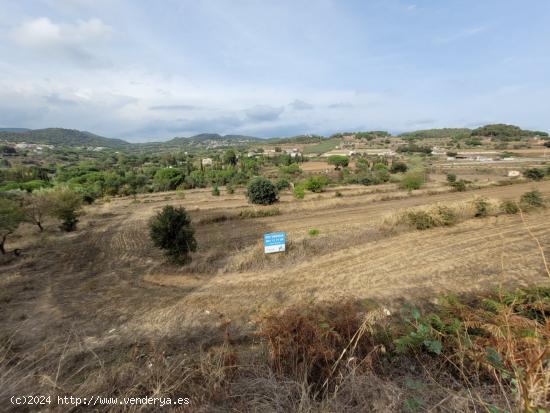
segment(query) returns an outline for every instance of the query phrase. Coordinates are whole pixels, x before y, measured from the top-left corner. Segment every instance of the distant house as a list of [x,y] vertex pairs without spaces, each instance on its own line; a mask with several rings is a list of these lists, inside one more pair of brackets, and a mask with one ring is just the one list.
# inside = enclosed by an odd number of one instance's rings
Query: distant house
[[507,176],[511,178],[516,177],[517,177],[521,176],[521,172],[517,170],[509,170],[507,174]]
[[202,166],[212,166],[213,162],[212,158],[203,158],[201,161]]

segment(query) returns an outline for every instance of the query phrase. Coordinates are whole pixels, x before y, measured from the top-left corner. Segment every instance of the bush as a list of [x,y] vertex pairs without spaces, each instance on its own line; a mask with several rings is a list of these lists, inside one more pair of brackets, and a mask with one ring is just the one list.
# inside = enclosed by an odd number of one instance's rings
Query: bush
[[537,190],[533,190],[525,193],[521,196],[520,201],[520,205],[526,209],[544,207],[544,200],[541,193]]
[[309,235],[312,236],[316,236],[321,232],[317,229],[309,229],[308,232]]
[[59,188],[49,193],[51,205],[52,205],[52,214],[61,221],[60,229],[67,232],[74,231],[77,225],[79,212],[82,204],[82,197],[78,194],[67,188]]
[[343,195],[340,191],[336,191],[335,196],[336,197],[343,197]]
[[407,218],[410,225],[419,230],[425,230],[436,226],[436,222],[430,214],[425,211],[411,211],[407,214]]
[[456,174],[452,173],[447,173],[446,178],[448,183],[451,184],[455,183],[457,179],[457,178]]
[[217,185],[215,185],[212,189],[212,195],[215,196],[220,196],[220,191]]
[[293,190],[293,196],[298,199],[304,199],[305,195],[305,190],[303,186],[301,185],[295,185],[295,186]]
[[4,246],[6,240],[9,235],[16,231],[20,223],[24,222],[25,218],[25,214],[18,203],[10,199],[0,198],[0,252],[3,256],[6,252]]
[[451,187],[452,187],[454,191],[461,192],[467,191],[466,190],[466,183],[465,181],[461,179],[461,180],[454,182],[451,183]]
[[408,168],[406,164],[402,162],[394,162],[391,168],[391,172],[394,173],[403,173],[407,172]]
[[248,184],[247,191],[247,196],[250,202],[254,204],[268,205],[272,204],[278,200],[277,191],[276,187],[272,182],[267,179],[263,177],[256,177]]
[[544,170],[537,168],[529,168],[531,169],[527,169],[524,173],[524,176],[528,178],[533,180],[538,181],[542,180],[544,178],[545,174]]
[[412,190],[420,189],[425,181],[424,173],[420,172],[408,172],[403,178],[400,183],[400,187],[403,189]]
[[255,210],[253,209],[247,209],[240,211],[239,216],[239,217],[243,219],[254,218],[274,216],[281,215],[281,212],[279,208],[273,207],[272,208]]
[[475,211],[474,216],[479,218],[488,216],[489,214],[489,208],[490,206],[488,201],[484,198],[479,198],[475,200],[474,201],[474,205]]
[[289,189],[290,187],[290,183],[287,179],[283,178],[281,178],[276,182],[276,186],[277,190],[282,191],[280,190]]
[[155,246],[166,251],[166,255],[173,261],[179,263],[185,263],[190,261],[190,252],[196,251],[197,245],[190,219],[184,207],[175,208],[172,206],[166,206],[152,218],[149,224],[150,236]]
[[328,183],[328,179],[324,176],[316,175],[318,176],[312,176],[307,179],[304,183],[304,188],[312,192],[318,193],[323,192],[325,187]]
[[509,214],[516,214],[519,212],[519,208],[516,202],[512,201],[503,201],[500,206],[500,210],[504,213]]
[[227,193],[230,194],[234,194],[235,191],[233,186],[231,185],[227,185],[226,188]]

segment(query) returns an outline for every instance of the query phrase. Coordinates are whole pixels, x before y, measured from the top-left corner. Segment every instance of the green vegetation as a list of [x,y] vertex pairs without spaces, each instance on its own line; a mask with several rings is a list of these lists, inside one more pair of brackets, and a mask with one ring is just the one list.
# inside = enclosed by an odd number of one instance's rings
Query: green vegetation
[[544,207],[545,203],[541,193],[537,190],[533,190],[525,193],[521,196],[520,201],[520,206],[524,209],[528,209]]
[[322,175],[313,175],[315,176],[311,176],[305,180],[303,184],[305,189],[312,192],[318,193],[323,192],[325,188],[328,183],[328,180],[326,176]]
[[543,169],[537,168],[530,168],[525,171],[524,172],[524,176],[528,178],[533,180],[538,181],[542,180],[545,176],[545,172]]
[[317,229],[313,228],[308,230],[308,234],[313,237],[319,235],[320,231]]
[[342,167],[347,167],[349,163],[349,160],[347,156],[337,155],[332,155],[328,157],[328,164],[333,165],[334,165],[336,170],[338,170]]
[[419,153],[428,155],[432,153],[432,149],[430,148],[431,147],[418,145],[414,143],[408,143],[410,144],[401,145],[397,148],[397,152],[402,153]]
[[337,139],[328,139],[324,141],[323,141],[316,145],[309,146],[304,148],[304,153],[308,154],[310,153],[321,154],[332,150],[341,145],[341,140]]
[[516,214],[519,212],[519,208],[516,202],[512,201],[503,201],[500,205],[500,209],[503,213],[508,214]]
[[240,211],[239,216],[240,218],[244,219],[257,218],[275,216],[281,215],[281,212],[279,208],[273,207],[275,208],[259,209],[247,209]]
[[76,230],[79,215],[82,202],[81,196],[73,191],[66,187],[59,187],[49,193],[52,215],[59,219],[61,222],[60,229],[68,232]]
[[166,206],[152,218],[149,224],[150,236],[155,246],[166,251],[167,256],[174,262],[182,264],[189,262],[191,260],[190,253],[196,251],[197,245],[190,219],[184,207],[175,208],[172,206]]
[[0,140],[16,142],[38,143],[65,146],[80,146],[103,147],[119,149],[129,147],[130,143],[117,139],[111,139],[92,134],[92,133],[75,130],[58,128],[48,128],[44,129],[28,130],[20,132],[0,131]]
[[248,184],[247,191],[247,196],[250,202],[254,204],[268,205],[273,203],[277,201],[278,199],[277,189],[273,183],[266,178],[262,177],[256,177]]
[[12,200],[4,198],[0,198],[0,252],[2,255],[6,254],[5,243],[8,236],[12,234],[25,219],[24,211],[19,205],[18,203]]
[[470,136],[472,130],[465,128],[444,128],[440,129],[436,129],[420,130],[412,132],[408,132],[400,134],[399,137],[406,139],[430,139],[453,138],[457,138],[462,139],[462,138]]
[[300,184],[296,184],[294,187],[293,192],[293,196],[297,199],[304,199],[305,195],[305,190],[304,185]]
[[416,170],[406,173],[400,183],[400,188],[408,190],[415,190],[420,189],[425,182],[425,173],[422,171]]
[[482,136],[493,137],[503,141],[507,141],[524,138],[533,137],[533,136],[548,137],[548,134],[545,132],[525,130],[513,125],[501,124],[491,124],[473,130],[471,134],[474,136]]

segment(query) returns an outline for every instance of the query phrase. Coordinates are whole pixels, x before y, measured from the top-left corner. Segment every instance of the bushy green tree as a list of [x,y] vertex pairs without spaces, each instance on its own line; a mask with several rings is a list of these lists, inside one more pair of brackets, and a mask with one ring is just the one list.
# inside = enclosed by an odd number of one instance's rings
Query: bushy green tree
[[256,177],[248,184],[247,189],[247,196],[250,202],[254,204],[258,204],[267,205],[274,203],[278,200],[277,191],[276,187],[271,181],[266,178],[262,177]]
[[419,171],[414,171],[406,174],[400,183],[400,187],[404,189],[411,190],[415,190],[421,188],[425,181],[425,177],[423,172]]
[[194,236],[194,231],[191,225],[191,221],[184,207],[176,208],[172,206],[166,206],[152,218],[149,224],[150,236],[155,246],[166,251],[166,255],[173,261],[179,263],[186,263],[191,260],[190,253],[196,251],[197,247],[197,243]]
[[175,168],[162,168],[157,170],[154,176],[153,180],[153,184],[156,191],[167,191],[176,189],[179,184],[184,181],[184,176],[182,172]]
[[348,166],[349,162],[349,160],[347,156],[339,155],[332,155],[328,157],[328,162],[330,165],[334,165],[336,170],[338,170],[342,167],[344,167]]
[[78,218],[82,204],[82,199],[80,195],[66,187],[60,187],[48,193],[50,198],[52,215],[61,220],[60,230],[69,232],[75,230],[78,222]]
[[5,243],[8,236],[15,232],[19,225],[21,223],[25,220],[25,216],[24,212],[18,203],[12,199],[0,198],[0,252],[3,256],[6,252],[5,247]]

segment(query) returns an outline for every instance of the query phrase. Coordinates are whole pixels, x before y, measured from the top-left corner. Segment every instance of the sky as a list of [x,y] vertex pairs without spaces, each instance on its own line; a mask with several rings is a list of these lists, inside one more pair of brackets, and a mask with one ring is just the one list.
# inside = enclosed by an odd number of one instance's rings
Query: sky
[[531,129],[550,131],[550,0],[428,0],[424,1],[372,0],[160,0],[0,0],[0,127],[65,127],[135,142],[162,140],[201,133],[240,134],[263,137],[321,134],[361,130],[386,130],[396,132],[440,127],[475,127],[489,123],[508,123]]

